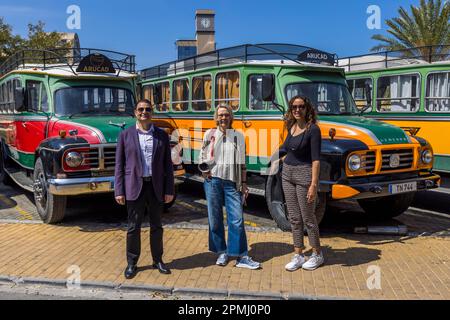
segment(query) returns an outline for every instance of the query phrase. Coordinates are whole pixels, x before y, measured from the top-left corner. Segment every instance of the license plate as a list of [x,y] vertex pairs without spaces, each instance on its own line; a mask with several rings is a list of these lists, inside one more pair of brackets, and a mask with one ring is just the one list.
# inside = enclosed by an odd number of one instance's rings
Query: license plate
[[406,183],[394,184],[389,185],[389,193],[391,194],[395,194],[409,192],[416,191],[417,189],[417,182],[410,182]]

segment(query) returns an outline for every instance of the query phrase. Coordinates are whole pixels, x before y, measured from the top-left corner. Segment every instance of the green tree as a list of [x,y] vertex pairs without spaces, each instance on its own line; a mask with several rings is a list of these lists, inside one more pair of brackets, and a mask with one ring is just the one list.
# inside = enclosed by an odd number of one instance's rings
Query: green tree
[[9,56],[15,51],[22,47],[23,43],[23,39],[19,36],[12,34],[12,30],[11,26],[5,23],[3,17],[0,17],[0,64]]
[[450,16],[450,2],[447,0],[442,1],[440,0],[420,0],[420,6],[411,5],[409,13],[401,6],[398,11],[399,16],[395,18],[386,20],[386,23],[390,29],[386,31],[393,37],[390,37],[378,34],[373,36],[372,39],[382,42],[370,50],[377,52],[382,51],[403,50],[428,46],[435,46],[430,53],[430,48],[422,48],[417,51],[412,50],[407,51],[406,56],[421,55],[426,58],[429,54],[450,54],[450,47],[436,47],[439,46],[450,44],[450,26],[449,22]]
[[28,39],[25,41],[24,46],[25,49],[38,49],[61,48],[69,48],[70,44],[62,40],[61,34],[57,32],[46,32],[44,28],[45,28],[45,23],[39,20],[36,25],[28,24]]

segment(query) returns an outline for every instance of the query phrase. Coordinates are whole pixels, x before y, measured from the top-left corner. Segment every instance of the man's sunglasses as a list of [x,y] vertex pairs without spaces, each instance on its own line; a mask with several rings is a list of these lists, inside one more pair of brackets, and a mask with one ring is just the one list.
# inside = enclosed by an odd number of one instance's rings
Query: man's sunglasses
[[149,112],[149,113],[153,111],[153,108],[149,107],[147,108],[137,108],[137,111],[140,113]]

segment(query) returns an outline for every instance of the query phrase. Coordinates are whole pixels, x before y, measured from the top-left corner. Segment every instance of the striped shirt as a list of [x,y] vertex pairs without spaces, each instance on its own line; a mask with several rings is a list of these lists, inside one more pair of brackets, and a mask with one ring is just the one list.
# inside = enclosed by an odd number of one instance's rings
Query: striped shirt
[[228,129],[225,136],[218,128],[213,131],[212,129],[206,131],[203,139],[203,143],[199,158],[199,163],[208,162],[212,160],[214,164],[211,169],[211,176],[235,182],[239,191],[242,179],[241,175],[244,168],[245,170],[245,139],[242,133],[232,129]]

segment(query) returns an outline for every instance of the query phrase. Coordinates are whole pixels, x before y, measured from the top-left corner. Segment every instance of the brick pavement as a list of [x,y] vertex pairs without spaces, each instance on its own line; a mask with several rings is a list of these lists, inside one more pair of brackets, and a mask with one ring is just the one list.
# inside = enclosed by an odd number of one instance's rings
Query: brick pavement
[[[263,269],[254,271],[234,267],[234,260],[225,267],[215,266],[215,256],[207,251],[207,230],[166,228],[164,235],[165,251],[164,260],[172,270],[172,275],[162,275],[150,267],[151,262],[148,239],[149,231],[145,228],[142,233],[142,254],[139,263],[140,271],[134,279],[128,281],[122,276],[125,265],[125,230],[95,227],[34,225],[22,224],[0,224],[0,276],[27,277],[64,280],[69,276],[68,269],[72,264],[81,268],[81,281],[109,283],[116,285],[148,285],[182,289],[237,291],[247,293],[260,293],[272,295],[325,298],[376,299],[450,299],[450,267],[449,263],[450,243],[449,237],[401,237],[362,235],[326,235],[322,240],[327,264],[313,272],[300,270],[291,273],[284,270],[284,265],[290,260],[292,248],[290,234],[279,232],[248,232],[249,252],[254,259],[263,263]],[[381,272],[381,290],[367,288],[368,270],[372,266],[379,267]]]

